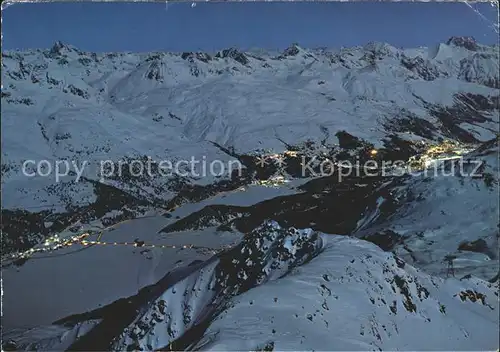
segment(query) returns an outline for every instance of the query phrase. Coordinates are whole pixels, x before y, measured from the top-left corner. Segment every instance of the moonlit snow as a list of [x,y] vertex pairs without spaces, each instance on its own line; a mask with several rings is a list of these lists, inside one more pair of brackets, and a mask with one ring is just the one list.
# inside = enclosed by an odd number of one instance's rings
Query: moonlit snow
[[[50,50],[2,51],[2,134],[3,350],[36,350],[354,350],[498,350],[498,240],[499,236],[498,199],[499,47],[482,45],[469,38],[455,37],[434,47],[401,49],[381,42],[340,49],[307,49],[294,44],[283,52],[224,50],[214,53],[90,53],[57,41]],[[432,161],[449,168],[464,160],[481,164],[477,175],[420,173],[371,177],[349,176],[339,183],[338,177],[300,174],[299,158],[389,158],[406,160],[448,140],[465,150],[463,158],[444,156]],[[161,175],[155,167],[152,175],[104,172],[102,166],[148,159],[155,162],[189,160],[240,162],[244,173]],[[62,242],[87,232],[87,243],[76,242],[51,251],[56,233]],[[267,165],[255,165],[258,155],[270,155]],[[452,275],[444,258],[454,257]],[[286,165],[275,165],[279,157]]]

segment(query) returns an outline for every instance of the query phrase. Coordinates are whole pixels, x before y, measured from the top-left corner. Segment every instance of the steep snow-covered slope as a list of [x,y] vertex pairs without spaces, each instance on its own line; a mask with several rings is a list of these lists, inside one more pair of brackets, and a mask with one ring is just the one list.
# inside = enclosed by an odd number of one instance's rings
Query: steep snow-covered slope
[[[215,53],[90,54],[57,42],[50,51],[2,52],[2,222],[4,298],[4,348],[95,350],[208,348],[213,349],[498,349],[498,229],[498,134],[499,112],[498,47],[483,46],[468,38],[454,38],[434,48],[398,49],[379,42],[340,50],[308,50],[294,45],[282,53],[246,52],[230,49]],[[162,174],[154,162],[152,174],[133,175],[127,167],[149,157],[154,161],[204,160],[241,163],[243,169],[221,175]],[[378,168],[374,175],[342,175],[341,168],[329,175],[320,175],[321,161],[354,161],[403,161],[405,166],[442,164],[445,171],[398,174],[399,168]],[[60,178],[22,175],[24,160],[68,161],[72,172]],[[101,163],[123,163],[123,174],[101,174]],[[456,278],[447,278],[447,258],[453,258]],[[468,154],[455,160],[457,152]]]
[[20,349],[119,350],[208,349],[221,350],[285,350],[330,348],[335,350],[432,349],[440,348],[453,350],[494,349],[498,344],[498,285],[472,278],[458,280],[437,278],[415,269],[399,258],[365,241],[320,233],[310,230],[283,229],[275,222],[267,222],[247,235],[241,243],[205,262],[195,263],[168,274],[156,283],[143,289],[137,294],[92,311],[67,317],[56,322],[51,327],[43,326],[28,330],[14,330],[5,336],[10,343]]
[[[360,350],[468,350],[491,350],[498,347],[498,303],[497,288],[479,280],[445,280],[427,275],[369,243],[339,236],[328,236],[328,243],[324,251],[309,263],[297,269],[285,278],[259,287],[235,298],[229,307],[211,325],[201,343],[210,350],[260,350],[271,347],[277,350],[319,350],[326,349],[343,351]],[[465,292],[470,292],[471,297],[484,296],[484,301],[463,299]],[[474,315],[474,319],[468,319],[468,315]]]

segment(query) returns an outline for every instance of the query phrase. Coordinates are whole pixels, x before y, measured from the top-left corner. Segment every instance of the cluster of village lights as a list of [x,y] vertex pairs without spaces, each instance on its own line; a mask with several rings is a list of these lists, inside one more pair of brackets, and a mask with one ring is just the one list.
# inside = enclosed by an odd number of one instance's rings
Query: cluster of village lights
[[[90,240],[89,237],[95,233],[88,232],[67,238],[63,238],[56,235],[47,238],[43,246],[36,248],[32,248],[22,252],[14,253],[3,259],[12,260],[26,259],[37,253],[50,252],[75,245],[88,246],[100,245],[117,246],[127,246],[166,249],[192,249],[209,251],[215,254],[224,249],[216,249],[208,247],[189,245],[150,244],[137,240],[133,242],[109,242],[101,241],[102,236],[105,231],[115,227],[122,222],[120,222],[104,229],[99,232],[96,240]],[[470,150],[466,149],[455,143],[445,141],[444,143],[430,147],[423,153],[422,158],[435,158],[437,155],[449,152],[460,155]],[[275,176],[267,180],[257,181],[257,184],[264,186],[278,186],[290,181],[281,176]],[[282,154],[289,157],[298,157],[297,151],[286,151]],[[281,158],[281,154],[270,154],[264,158],[274,159]],[[373,149],[368,152],[374,158],[378,153],[377,149]],[[172,212],[176,207],[167,211]]]
[[89,233],[85,233],[69,238],[60,238],[56,235],[48,238],[47,239],[42,247],[29,249],[23,252],[12,254],[3,260],[17,261],[18,260],[27,259],[38,253],[53,252],[57,250],[75,245],[88,246],[88,247],[96,245],[105,246],[123,246],[147,248],[170,249],[191,249],[208,251],[215,254],[223,250],[223,248],[217,249],[201,246],[196,246],[191,244],[185,245],[150,244],[137,240],[133,242],[109,242],[94,240],[88,240],[84,239],[92,235]]

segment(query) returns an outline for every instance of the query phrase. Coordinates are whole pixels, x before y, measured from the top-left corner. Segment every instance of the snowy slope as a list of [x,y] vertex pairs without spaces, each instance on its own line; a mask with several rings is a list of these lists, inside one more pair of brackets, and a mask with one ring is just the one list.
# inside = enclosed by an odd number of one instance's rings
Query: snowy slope
[[[484,46],[468,38],[454,38],[431,48],[399,49],[380,42],[343,50],[307,49],[294,45],[281,53],[229,49],[214,53],[87,53],[57,42],[52,49],[2,53],[2,242],[7,253],[2,258],[4,289],[3,303],[4,349],[101,350],[188,348],[220,350],[373,349],[481,350],[498,348],[498,275],[498,226],[498,200],[499,46]],[[478,176],[422,174],[351,176],[338,180],[338,173],[323,177],[300,173],[300,157],[339,160],[408,160],[415,155],[426,157],[445,140],[454,141],[466,157],[443,162],[448,167],[470,159],[467,169]],[[153,166],[154,175],[100,175],[101,161],[129,163],[149,157],[156,162],[198,159],[242,162],[243,174],[164,176]],[[72,173],[56,181],[55,175],[29,177],[21,173],[24,160],[68,160]],[[287,164],[282,168],[273,156],[261,167],[256,156],[281,154]],[[456,277],[447,278],[445,256],[453,255]],[[87,243],[68,238],[88,231]]]
[[[368,243],[339,236],[328,236],[328,245],[319,256],[281,280],[264,285],[235,298],[231,306],[213,322],[206,333],[206,337],[215,337],[215,341],[204,346],[210,350],[258,350],[270,345],[276,350],[321,350],[326,349],[343,351],[364,350],[492,350],[498,347],[498,289],[476,279],[460,281],[456,279],[444,280],[430,276],[408,265]],[[480,292],[486,296],[484,303],[460,300],[460,293],[468,290]],[[467,319],[470,314],[475,319]]]
[[[30,330],[14,330],[5,336],[7,340],[16,341],[18,348],[87,350],[91,349],[108,350],[147,350],[196,348],[219,350],[256,350],[271,346],[279,350],[313,349],[358,350],[410,349],[491,350],[498,346],[498,285],[473,278],[460,280],[436,278],[410,266],[400,259],[367,242],[340,236],[323,234],[311,230],[281,229],[276,222],[268,222],[251,233],[237,246],[204,262],[196,263],[166,275],[154,285],[146,287],[136,295],[84,314],[77,314],[55,322],[51,327],[40,327]],[[78,339],[71,337],[87,326],[96,327]]]
[[[29,177],[29,186],[18,170],[25,159],[68,159],[80,165],[87,161],[83,176],[98,180],[98,161],[147,156],[155,160],[173,159],[204,156],[209,160],[229,158],[210,142],[233,148],[240,154],[268,148],[278,152],[287,148],[283,143],[293,144],[310,139],[336,142],[335,133],[342,130],[380,146],[389,132],[384,126],[390,121],[411,117],[422,119],[437,127],[434,138],[440,135],[460,139],[466,134],[471,141],[494,138],[498,119],[498,47],[488,47],[477,44],[473,52],[450,42],[437,48],[400,50],[380,42],[336,51],[306,50],[294,45],[279,56],[257,56],[232,49],[212,55],[202,53],[108,54],[85,53],[57,42],[50,51],[2,52],[2,163],[12,170],[2,182],[7,185],[4,206],[8,208],[40,207],[44,201],[48,205],[82,202],[70,190],[63,198],[58,190],[52,196],[48,189],[54,177]],[[454,116],[456,128],[450,128],[449,117],[434,112],[436,105],[455,115],[452,107],[460,108],[472,94],[485,97],[474,116]],[[156,193],[147,189],[146,180],[136,180],[143,191],[133,190],[154,199],[171,199],[171,192]],[[395,132],[417,132],[408,127]],[[206,177],[196,182],[211,183],[211,179]],[[24,188],[29,189],[30,196],[23,195]],[[16,128],[21,118],[23,129]]]
[[455,255],[454,265],[457,276],[474,275],[488,280],[496,276],[499,270],[498,257],[499,224],[500,225],[498,200],[499,150],[498,140],[493,140],[470,153],[462,160],[450,160],[444,171],[434,176],[432,171],[413,178],[408,190],[414,197],[414,201],[409,201],[389,219],[359,231],[356,236],[369,238],[374,235],[391,231],[398,236],[391,249],[411,263],[416,263],[427,272],[441,276],[446,275],[446,264],[442,263],[446,255]]

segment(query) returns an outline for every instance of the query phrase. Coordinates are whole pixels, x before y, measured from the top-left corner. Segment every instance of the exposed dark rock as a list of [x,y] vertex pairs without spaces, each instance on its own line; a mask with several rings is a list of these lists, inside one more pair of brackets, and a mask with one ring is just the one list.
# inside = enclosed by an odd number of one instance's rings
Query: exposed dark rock
[[212,60],[212,58],[209,54],[201,52],[191,53],[193,52],[185,52],[181,54],[181,58],[185,60],[191,60],[191,61],[195,58],[200,61],[207,63]]
[[261,347],[255,350],[257,351],[274,351],[274,347],[275,345],[273,341],[269,341],[271,342],[268,342]]
[[158,61],[160,61],[162,58],[163,54],[161,53],[152,53],[154,54],[150,54],[145,60],[145,62]]
[[161,81],[164,79],[162,70],[163,64],[162,62],[158,60],[153,60],[155,61],[152,61],[145,75],[146,78],[152,80]]
[[295,56],[299,54],[300,50],[297,44],[293,44],[293,45],[284,50],[283,55],[284,56]]
[[437,67],[427,60],[425,60],[421,57],[418,56],[413,58],[409,58],[404,55],[401,59],[401,64],[406,68],[411,71],[415,73],[421,78],[427,81],[432,81],[440,77],[441,74]]
[[229,48],[231,49],[226,49],[221,51],[217,53],[215,57],[218,58],[231,58],[243,65],[247,65],[249,62],[248,58],[246,57],[244,53],[241,52],[234,48]]
[[[393,186],[389,185],[382,189],[377,188],[388,178],[376,177],[351,177],[340,182],[337,176],[330,176],[312,180],[299,188],[304,193],[278,197],[264,201],[249,207],[242,207],[223,205],[210,206],[192,214],[164,228],[163,232],[197,229],[209,226],[232,226],[239,231],[245,233],[250,232],[266,220],[271,219],[276,221],[283,227],[310,228],[327,233],[347,234],[354,230],[358,222],[365,213],[375,210],[377,198],[382,197],[387,200],[378,207],[381,219],[385,218],[394,212],[398,207],[400,201],[395,201],[388,190]],[[358,183],[365,184],[365,187],[357,187]]]
[[458,296],[464,303],[467,299],[468,300],[472,302],[479,302],[483,305],[490,307],[490,309],[494,309],[490,305],[486,303],[486,297],[484,294],[471,289],[469,289],[460,292],[453,296]]
[[78,63],[79,61],[82,65],[87,66],[91,63],[92,63],[93,59],[92,61],[91,59],[84,57],[78,59]]
[[345,131],[340,131],[336,133],[336,137],[338,138],[340,147],[346,149],[354,149],[360,147],[364,145],[362,141],[358,138],[350,134]]
[[371,242],[375,244],[385,251],[393,251],[394,247],[404,242],[405,237],[391,230],[384,230],[386,231],[379,232],[366,236],[361,237],[361,239]]
[[416,312],[416,305],[413,303],[411,294],[408,287],[408,283],[401,277],[397,275],[395,276],[394,277],[394,282],[398,288],[400,293],[404,296],[404,300],[403,304],[405,308],[408,312]]
[[476,51],[478,50],[478,46],[475,39],[473,37],[461,36],[454,36],[450,38],[449,38],[447,42],[445,43],[448,45],[453,45],[458,47],[462,47],[468,50],[472,51]]
[[61,54],[61,51],[67,46],[60,41],[56,41],[50,50],[50,52],[49,53],[51,57],[55,57]]
[[467,93],[459,93],[455,97],[463,106],[467,106],[468,111],[475,110],[481,112],[489,112],[495,110],[500,110],[500,95],[484,96],[479,94]]
[[[478,125],[489,122],[493,122],[492,118],[487,113],[495,110],[498,105],[498,100],[494,98],[484,97],[477,95],[467,94],[455,94],[455,102],[452,107],[434,106],[427,104],[430,114],[438,119],[441,124],[440,131],[446,136],[464,143],[478,143],[479,141],[472,133],[459,126],[464,123],[468,123],[472,125]],[[480,105],[481,110],[477,109]]]
[[7,97],[6,101],[7,103],[16,104],[20,104],[28,106],[34,105],[35,104],[33,100],[30,98],[22,98],[8,99]]
[[48,211],[43,211],[35,213],[32,213],[25,210],[16,210],[2,209],[1,213],[2,219],[0,226],[2,239],[2,254],[6,254],[10,252],[26,250],[40,241],[43,236],[48,234],[48,230],[44,227],[44,219],[51,213]]
[[196,230],[213,226],[218,226],[229,223],[233,220],[249,213],[246,207],[231,206],[223,205],[210,205],[197,212],[193,213],[162,229],[162,232],[169,232],[182,231],[187,229]]
[[66,93],[70,92],[70,93],[81,97],[85,99],[89,99],[90,97],[90,95],[85,91],[81,89],[74,86],[74,85],[71,84],[62,90]]
[[488,280],[488,282],[493,283],[498,283],[500,278],[500,270],[492,279]]
[[498,72],[488,72],[488,67],[483,67],[482,62],[492,61],[494,60],[498,61],[498,57],[490,54],[480,52],[482,53],[476,53],[470,57],[466,57],[459,61],[460,68],[459,69],[458,78],[464,80],[468,82],[480,84],[491,88],[500,89],[500,81],[499,77]]
[[417,155],[421,151],[416,144],[403,139],[395,135],[390,135],[389,138],[383,140],[384,148],[379,149],[377,154],[377,158],[386,161],[399,161],[404,162],[410,159],[410,157]]
[[488,244],[487,243],[484,239],[479,239],[474,241],[468,242],[463,242],[458,246],[458,250],[465,251],[475,252],[484,254],[488,255],[491,259],[495,258],[496,256],[493,250],[489,248]]

